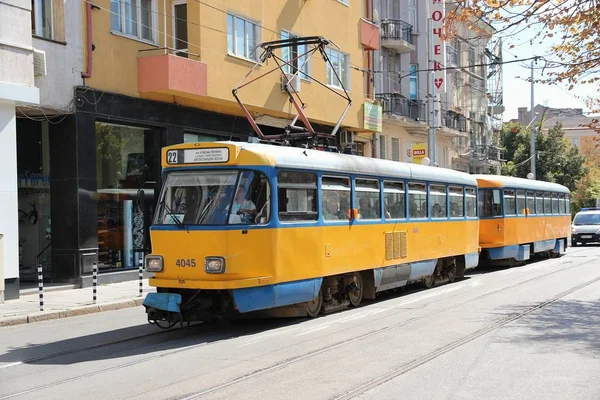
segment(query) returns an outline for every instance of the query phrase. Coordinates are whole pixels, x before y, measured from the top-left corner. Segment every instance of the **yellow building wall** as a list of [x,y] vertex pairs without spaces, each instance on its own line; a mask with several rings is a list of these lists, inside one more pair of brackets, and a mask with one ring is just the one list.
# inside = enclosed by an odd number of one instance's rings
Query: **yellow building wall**
[[[299,36],[323,36],[337,44],[349,57],[349,63],[357,67],[362,67],[364,54],[360,39],[360,19],[364,13],[364,0],[351,0],[349,6],[335,0],[305,1],[260,0],[244,1],[204,0],[207,5],[194,1],[187,1],[187,8],[189,53],[198,54],[189,58],[207,63],[208,69],[208,86],[206,98],[196,100],[183,97],[159,94],[139,94],[138,89],[137,58],[142,56],[162,54],[160,47],[165,47],[163,14],[165,1],[157,0],[156,9],[152,15],[157,28],[154,32],[156,45],[111,32],[110,0],[97,0],[96,4],[102,9],[93,11],[93,76],[85,81],[86,85],[96,89],[230,114],[242,115],[231,91],[248,72],[254,63],[228,54],[227,35],[227,15],[225,11],[256,22],[262,26],[257,42],[261,42],[281,39],[281,31],[285,30]],[[277,71],[239,92],[240,98],[254,112],[283,117],[293,116],[296,112],[281,91],[281,76]],[[332,125],[336,122],[348,102],[316,83],[302,80],[300,94],[307,107],[305,111],[311,121]],[[349,90],[353,104],[341,126],[360,131],[363,126],[363,100],[366,95],[366,79],[362,72],[351,67],[348,70],[350,86]],[[310,73],[321,82],[326,82],[326,63],[317,53],[310,61]],[[167,18],[167,47],[173,47],[172,2],[166,0]],[[277,66],[271,59],[268,64],[258,67],[253,76],[257,76]],[[84,43],[87,34],[84,11],[83,20]],[[276,53],[281,56],[281,49]]]

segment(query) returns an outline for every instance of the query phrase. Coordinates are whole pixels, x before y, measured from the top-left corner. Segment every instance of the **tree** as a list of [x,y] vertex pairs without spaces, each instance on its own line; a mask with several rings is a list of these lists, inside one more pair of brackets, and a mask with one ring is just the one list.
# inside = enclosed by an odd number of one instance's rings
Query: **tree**
[[584,207],[592,207],[596,205],[596,200],[600,198],[600,170],[597,168],[590,168],[588,173],[576,184],[575,190],[572,194],[572,212],[575,213]]
[[[585,164],[585,158],[579,152],[578,148],[569,143],[564,137],[564,133],[561,124],[557,124],[546,132],[536,129],[536,179],[551,182],[556,182],[574,190],[578,181],[589,172]],[[510,123],[503,126],[503,137],[502,144],[505,149],[504,158],[508,161],[502,165],[502,175],[515,176],[526,178],[530,170],[530,130],[519,124]]]
[[515,35],[529,27],[536,27],[536,33],[529,42],[551,38],[558,34],[561,40],[549,48],[557,58],[549,61],[547,83],[567,82],[571,89],[574,84],[595,83],[600,86],[600,77],[590,76],[590,72],[598,72],[600,68],[600,42],[598,42],[598,26],[600,22],[600,6],[597,0],[572,0],[568,1],[534,0],[457,0],[458,7],[451,9],[447,15],[446,24],[448,32],[456,32],[458,24],[470,23],[474,29],[473,20],[482,20],[491,22],[497,29],[496,34]]

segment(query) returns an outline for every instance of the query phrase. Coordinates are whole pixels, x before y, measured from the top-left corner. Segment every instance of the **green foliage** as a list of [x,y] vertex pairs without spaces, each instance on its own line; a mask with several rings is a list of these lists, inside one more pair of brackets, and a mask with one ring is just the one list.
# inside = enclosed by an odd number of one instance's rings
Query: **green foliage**
[[590,168],[588,173],[577,183],[576,188],[572,195],[572,212],[574,214],[584,207],[592,207],[596,206],[596,199],[600,199],[600,171],[596,168]]
[[[578,181],[589,171],[585,165],[585,157],[579,153],[579,149],[571,144],[564,136],[564,132],[561,125],[557,124],[546,132],[536,132],[536,179],[545,181],[559,183],[574,191]],[[518,124],[509,123],[504,126],[502,142],[505,149],[504,158],[508,161],[502,164],[502,175],[526,178],[530,170],[530,129]]]

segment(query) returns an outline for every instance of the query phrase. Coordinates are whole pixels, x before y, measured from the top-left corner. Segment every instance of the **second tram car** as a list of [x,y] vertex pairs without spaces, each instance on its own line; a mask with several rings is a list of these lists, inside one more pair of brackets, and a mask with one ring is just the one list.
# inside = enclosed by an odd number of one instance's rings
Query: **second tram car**
[[482,260],[500,263],[518,263],[527,261],[534,254],[547,253],[557,255],[564,253],[571,237],[571,217],[570,192],[568,188],[558,184],[512,177],[491,175],[473,175],[477,180],[480,224],[479,239]]
[[148,294],[144,302],[150,322],[171,326],[179,321],[207,320],[216,316],[286,308],[295,310],[300,315],[315,316],[322,312],[359,304],[363,298],[374,298],[377,292],[404,286],[411,282],[422,282],[429,287],[436,282],[452,281],[477,265],[479,258],[477,200],[477,182],[473,176],[457,171],[299,148],[250,143],[219,142],[175,145],[162,150],[163,182],[156,213],[150,232],[153,252],[145,258],[146,270],[154,273],[150,283],[158,292]]

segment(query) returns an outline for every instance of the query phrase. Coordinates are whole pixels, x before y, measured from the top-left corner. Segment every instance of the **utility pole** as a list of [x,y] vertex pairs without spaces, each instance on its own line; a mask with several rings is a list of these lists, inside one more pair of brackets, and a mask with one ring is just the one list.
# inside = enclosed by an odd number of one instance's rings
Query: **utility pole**
[[437,166],[436,145],[435,134],[436,136],[435,119],[434,94],[435,92],[435,74],[434,70],[435,66],[434,56],[433,35],[433,21],[430,17],[428,20],[428,38],[429,44],[428,49],[429,49],[428,53],[430,69],[428,82],[429,90],[429,108],[429,127],[428,144],[430,163],[433,166]]
[[534,177],[531,179],[536,179],[536,161],[535,138],[535,127],[534,120],[535,116],[534,105],[535,105],[534,100],[534,59],[531,62],[531,122],[530,133],[531,139],[530,137],[531,144],[530,142],[531,154],[531,172]]

